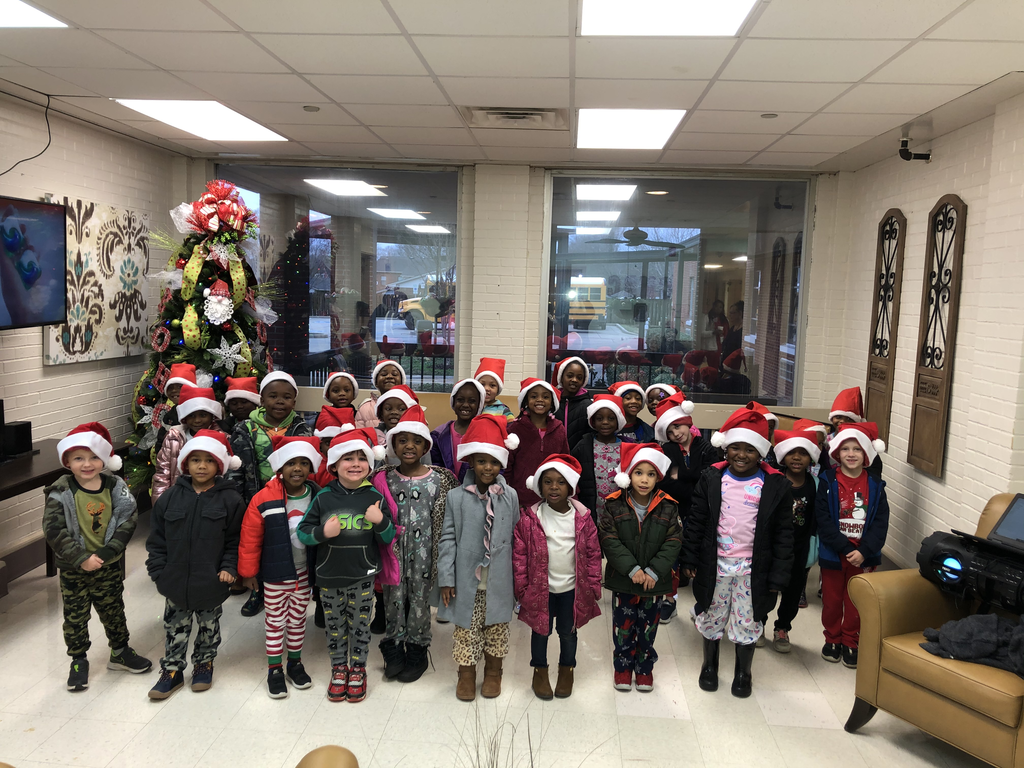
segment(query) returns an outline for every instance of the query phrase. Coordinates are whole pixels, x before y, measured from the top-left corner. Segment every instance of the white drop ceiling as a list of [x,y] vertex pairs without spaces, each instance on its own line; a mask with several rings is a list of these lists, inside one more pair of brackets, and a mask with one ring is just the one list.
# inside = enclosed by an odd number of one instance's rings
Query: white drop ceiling
[[[239,153],[272,159],[324,161],[515,162],[565,166],[622,166],[670,169],[705,167],[811,170],[852,169],[895,153],[900,135],[910,134],[914,148],[925,148],[931,137],[991,113],[996,100],[1024,91],[1024,71],[1024,1],[1007,0],[761,0],[736,37],[694,38],[634,37],[579,37],[579,0],[161,0],[30,0],[30,4],[70,25],[67,29],[0,29],[0,91],[40,103],[49,94],[53,109],[191,156],[220,157]],[[215,99],[289,139],[288,143],[210,142],[147,119],[111,101],[115,99]],[[662,151],[575,150],[576,111],[581,108],[688,109],[688,114]],[[457,108],[465,107],[563,108],[569,115],[569,131],[470,129]]]

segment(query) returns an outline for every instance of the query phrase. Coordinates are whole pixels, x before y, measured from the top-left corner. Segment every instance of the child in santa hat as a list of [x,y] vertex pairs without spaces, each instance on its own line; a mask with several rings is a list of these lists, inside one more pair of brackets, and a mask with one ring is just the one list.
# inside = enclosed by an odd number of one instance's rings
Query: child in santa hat
[[[296,533],[298,525],[320,488],[311,478],[322,462],[316,437],[275,437],[269,461],[275,474],[249,504],[243,519],[239,547],[238,574],[250,589],[260,589],[256,576],[262,576],[265,605],[265,641],[268,660],[268,693],[271,698],[286,698],[288,694],[286,679],[297,689],[308,689],[312,683],[301,661],[305,632],[306,614],[310,596],[309,561],[315,561],[315,551],[299,541]],[[287,669],[281,663],[286,644],[287,648]]]
[[815,509],[819,540],[819,561],[822,579],[822,620],[826,642],[822,650],[822,658],[835,664],[841,660],[848,668],[856,668],[859,643],[859,614],[848,593],[848,582],[856,574],[874,571],[880,563],[889,523],[889,508],[885,492],[885,484],[867,469],[886,447],[878,437],[877,427],[873,422],[842,423],[829,442],[829,456],[839,464],[835,471],[826,473],[818,484]]
[[407,384],[407,376],[405,370],[395,361],[385,359],[378,362],[372,371],[371,380],[376,390],[362,402],[357,411],[355,422],[356,428],[378,428],[379,420],[377,403],[379,396],[387,392],[394,386]]
[[616,491],[615,477],[619,470],[620,446],[623,442],[617,434],[625,424],[624,410],[621,397],[599,393],[588,406],[586,412],[591,431],[583,436],[571,453],[581,465],[582,471],[579,486],[579,499],[591,511],[596,525],[604,509],[605,497]]
[[579,441],[589,432],[589,417],[586,411],[592,400],[585,388],[589,382],[589,368],[581,358],[574,356],[561,361],[555,366],[552,384],[558,388],[559,404],[555,413],[556,417],[562,421],[566,428],[570,450],[574,449]]
[[381,394],[377,401],[377,414],[379,421],[377,428],[379,443],[383,444],[386,433],[396,425],[408,408],[419,404],[419,400],[416,394],[408,387],[403,384],[392,387],[385,393]]
[[221,431],[217,425],[218,421],[223,418],[223,408],[217,400],[213,389],[195,387],[187,384],[182,386],[176,411],[182,423],[168,428],[164,442],[157,454],[151,496],[154,503],[168,489],[173,485],[178,475],[177,458],[182,448],[189,439],[201,430],[211,429]]
[[162,447],[167,432],[167,428],[181,423],[177,414],[177,406],[183,385],[198,386],[196,375],[196,367],[188,363],[173,363],[170,368],[168,380],[164,383],[163,394],[171,404],[170,408],[161,415],[161,421],[164,426],[159,430],[153,454],[154,457]]
[[677,387],[664,383],[655,383],[647,387],[645,391],[645,402],[649,412],[652,416],[656,415],[658,405],[666,398],[680,391]]
[[245,503],[226,473],[238,467],[239,459],[232,452],[226,436],[220,431],[200,430],[185,444],[178,457],[179,475],[173,486],[159,498],[152,512],[146,567],[160,594],[164,596],[165,657],[161,659],[161,677],[149,693],[151,699],[166,699],[184,686],[183,674],[189,636],[194,622],[199,625],[193,650],[191,688],[195,693],[212,687],[213,663],[221,640],[219,622],[230,585],[237,579],[238,544]]
[[512,410],[497,398],[503,389],[506,362],[504,359],[483,357],[480,361],[479,366],[473,377],[483,385],[485,392],[484,408],[483,412],[503,416],[510,422],[516,417]]
[[[843,425],[860,423],[865,421],[863,401],[860,387],[853,387],[841,391],[836,397],[832,405],[829,415],[829,420],[832,428],[830,437],[834,437]],[[876,454],[874,459],[869,463],[867,470],[876,480],[881,480],[883,466],[880,455]],[[823,463],[822,469],[831,474],[835,467],[835,461],[827,461]],[[826,452],[829,458],[832,459],[831,452]]]
[[647,423],[639,419],[638,415],[645,405],[645,392],[638,382],[632,381],[621,381],[609,386],[609,392],[622,398],[625,421],[625,426],[620,430],[619,435],[622,440],[626,442],[645,443],[654,442],[654,429]]
[[681,542],[681,531],[678,505],[656,487],[669,468],[669,461],[658,444],[640,444],[622,443],[619,470],[614,479],[619,489],[608,497],[598,525],[600,543],[607,561],[604,577],[604,586],[612,591],[612,611],[614,686],[616,690],[630,691],[635,678],[636,689],[641,692],[653,691],[653,667],[659,656],[654,647],[659,620],[661,598],[672,591],[672,570],[678,558]]
[[453,386],[450,397],[450,406],[456,418],[446,423],[432,432],[431,463],[435,466],[442,466],[454,473],[461,483],[464,478],[469,466],[459,459],[459,446],[463,440],[472,420],[483,412],[486,395],[484,386],[475,377],[459,381]]
[[55,555],[63,601],[64,639],[71,662],[67,688],[70,692],[88,689],[89,619],[94,605],[106,633],[111,650],[107,663],[108,668],[138,673],[148,672],[153,663],[137,654],[130,646],[123,599],[123,581],[119,561],[136,528],[138,515],[135,501],[124,481],[116,476],[100,474],[102,469],[119,470],[121,459],[114,453],[110,434],[102,424],[94,422],[78,426],[59,442],[57,448],[61,463],[72,473],[60,477],[44,491],[43,531],[48,545]]
[[390,584],[397,574],[397,564],[389,544],[397,534],[381,493],[368,481],[374,462],[384,457],[385,449],[377,443],[376,431],[370,427],[343,431],[332,440],[326,460],[336,478],[316,496],[299,525],[296,535],[303,544],[317,547],[315,573],[326,615],[328,649],[331,657],[332,675],[327,694],[329,701],[361,702],[366,696],[366,668],[370,637],[370,612],[373,605],[375,576],[384,569]]
[[790,484],[784,475],[762,461],[769,448],[767,420],[758,412],[743,407],[732,414],[712,437],[713,446],[726,449],[726,459],[705,471],[695,489],[684,538],[682,561],[685,575],[693,580],[693,591],[697,602],[704,610],[696,617],[696,625],[704,639],[704,659],[698,682],[702,690],[715,691],[718,687],[719,645],[725,633],[734,644],[736,659],[732,695],[745,698],[751,694],[753,654],[764,627],[758,617],[766,617],[775,604],[775,594],[788,586],[793,563],[792,497]]
[[426,671],[431,640],[431,602],[437,603],[436,589],[438,548],[444,517],[448,492],[460,485],[455,475],[443,467],[423,464],[432,446],[431,434],[422,408],[415,404],[405,412],[397,425],[387,432],[386,440],[387,454],[398,462],[386,465],[373,475],[373,485],[385,496],[394,521],[400,532],[394,543],[400,571],[396,585],[383,587],[386,627],[380,647],[385,663],[385,678],[414,683]]
[[335,437],[343,432],[355,428],[355,412],[349,408],[337,408],[325,405],[323,406],[315,424],[314,435],[318,440],[322,459],[319,470],[314,474],[313,481],[322,488],[329,484],[335,477],[327,463],[326,459],[330,444]]
[[[546,700],[569,697],[572,693],[577,644],[577,630],[601,612],[598,604],[601,594],[601,550],[590,510],[573,498],[581,471],[580,463],[567,454],[556,454],[548,457],[526,481],[540,499],[532,504],[521,506],[520,518],[514,530],[513,559],[516,600],[521,603],[519,618],[531,628],[531,665],[534,669],[532,688],[537,697]],[[548,670],[547,647],[553,628],[557,628],[560,648],[556,686],[552,692]]]
[[510,453],[508,465],[505,472],[506,481],[516,490],[521,506],[528,506],[541,500],[527,484],[527,480],[546,459],[553,454],[569,453],[567,437],[564,424],[553,415],[559,404],[557,392],[551,384],[538,378],[531,377],[521,381],[518,399],[520,414],[508,427],[508,432],[517,436],[519,440],[519,447]]
[[234,427],[249,418],[253,410],[260,405],[260,398],[256,376],[236,378],[230,376],[225,379],[227,383],[227,390],[224,396],[224,406],[227,412],[226,417],[220,421],[220,427],[227,434],[232,434]]
[[759,413],[765,418],[768,423],[768,438],[770,445],[768,453],[762,459],[773,468],[781,471],[783,469],[776,457],[774,450],[774,433],[779,423],[778,416],[770,412],[768,408],[756,401],[749,401],[745,407]]
[[333,372],[328,377],[324,385],[323,392],[324,401],[329,405],[336,408],[346,408],[356,412],[353,403],[359,392],[358,380],[349,372]]
[[476,669],[482,652],[485,664],[481,695],[488,699],[500,695],[503,658],[507,655],[514,600],[512,560],[512,535],[520,514],[517,493],[506,482],[500,471],[507,464],[509,452],[518,446],[518,437],[506,433],[507,420],[492,413],[474,417],[457,449],[457,458],[470,466],[461,485],[448,493],[444,522],[438,549],[438,580],[441,601],[437,616],[455,623],[453,657],[459,667],[456,694],[461,701],[472,701],[476,695]]

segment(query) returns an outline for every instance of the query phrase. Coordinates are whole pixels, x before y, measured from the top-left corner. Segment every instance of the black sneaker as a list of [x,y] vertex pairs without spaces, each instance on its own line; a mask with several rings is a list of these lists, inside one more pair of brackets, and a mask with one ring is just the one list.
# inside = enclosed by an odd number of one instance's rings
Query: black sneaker
[[798,609],[803,609],[808,607],[808,603],[806,595],[806,588],[801,594],[798,605]]
[[191,690],[194,692],[206,691],[212,687],[213,667],[212,662],[203,662],[193,666],[191,685]]
[[312,684],[311,678],[307,674],[301,661],[297,659],[293,660],[287,660],[286,673],[287,679],[295,688],[303,690],[310,688]]
[[843,645],[841,652],[843,665],[848,668],[855,669],[857,668],[858,654],[858,648],[850,648]]
[[825,643],[822,649],[821,654],[822,659],[831,663],[839,663],[842,658],[841,646],[836,643]]
[[89,685],[88,681],[89,663],[85,657],[72,658],[67,685],[67,690],[75,692],[80,692],[86,690]]
[[405,667],[397,676],[398,680],[403,683],[414,682],[420,678],[426,670],[428,665],[428,650],[429,646],[410,643],[405,643]]
[[248,617],[255,616],[263,610],[264,606],[263,594],[262,590],[253,590],[241,609],[241,615]]
[[669,623],[677,613],[676,601],[663,600],[660,609],[660,623],[665,624]]
[[163,700],[170,697],[184,686],[184,679],[182,671],[178,670],[168,670],[162,668],[160,677],[156,684],[148,693],[149,698],[155,700]]
[[130,647],[126,647],[124,651],[120,654],[116,654],[112,651],[107,663],[107,668],[113,670],[121,670],[136,674],[148,672],[153,666],[150,660],[140,656]]
[[268,695],[274,699],[281,699],[289,697],[284,672],[281,666],[270,667],[268,673]]

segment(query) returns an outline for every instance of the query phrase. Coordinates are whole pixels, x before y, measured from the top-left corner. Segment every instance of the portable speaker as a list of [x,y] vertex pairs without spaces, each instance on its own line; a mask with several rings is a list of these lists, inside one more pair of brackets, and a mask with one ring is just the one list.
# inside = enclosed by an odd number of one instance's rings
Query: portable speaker
[[30,452],[32,448],[31,421],[13,421],[3,424],[3,455],[12,456]]

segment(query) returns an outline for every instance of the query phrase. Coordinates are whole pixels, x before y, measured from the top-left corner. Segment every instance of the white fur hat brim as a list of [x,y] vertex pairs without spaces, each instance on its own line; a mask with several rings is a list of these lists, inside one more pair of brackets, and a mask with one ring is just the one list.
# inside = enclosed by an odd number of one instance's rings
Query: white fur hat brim
[[843,416],[849,418],[855,423],[860,423],[866,421],[863,417],[851,411],[836,410],[829,413],[829,420],[837,416]]
[[509,449],[490,443],[483,442],[467,443],[464,442],[459,445],[457,451],[457,459],[460,461],[465,461],[474,454],[481,453],[488,455],[498,460],[503,468],[508,467]]
[[538,381],[519,393],[517,400],[520,412],[523,410],[526,405],[528,393],[533,389],[539,387],[544,389],[549,392],[552,398],[552,410],[557,412],[560,402],[559,397],[556,389],[549,383],[545,381]]
[[178,471],[184,473],[184,468],[187,464],[188,455],[196,451],[204,451],[210,454],[218,462],[220,469],[219,474],[223,475],[229,470],[238,470],[241,466],[241,459],[228,453],[227,449],[216,439],[206,436],[192,438],[186,442],[179,454],[177,461]]
[[261,401],[260,394],[243,390],[229,390],[225,395],[225,403],[231,400],[238,399],[243,399],[253,403],[258,406]]
[[749,429],[737,427],[723,432],[716,432],[712,435],[711,442],[714,447],[723,449],[734,443],[742,442],[753,446],[763,459],[772,446],[768,439]]
[[314,436],[318,438],[332,438],[344,431],[341,426],[333,426],[331,427],[326,427],[321,430],[314,430]]
[[778,442],[775,447],[775,455],[778,462],[781,462],[787,454],[796,448],[803,448],[810,456],[813,462],[818,462],[820,455],[820,448],[815,441],[809,438],[801,437],[794,437]]
[[667,429],[679,420],[686,418],[692,419],[691,415],[694,409],[694,404],[688,400],[683,402],[680,406],[675,406],[662,414],[655,422],[655,438],[657,442],[664,443],[668,441],[667,433]]
[[382,405],[389,399],[398,399],[406,405],[407,409],[418,403],[405,391],[393,388],[378,397],[376,403],[375,410],[379,417]]
[[463,386],[468,385],[474,386],[478,393],[479,397],[479,404],[476,415],[481,415],[486,407],[485,401],[486,397],[486,392],[482,384],[475,378],[467,378],[456,383],[451,390],[450,399],[450,406],[454,412],[454,406],[456,394]]
[[615,414],[618,426],[617,432],[621,430],[626,426],[626,420],[623,411],[612,403],[607,400],[596,400],[587,406],[586,410],[588,423],[589,424],[594,415],[600,410],[605,409],[611,410]]
[[625,394],[632,391],[638,393],[641,397],[646,398],[646,392],[643,387],[636,383],[630,383],[623,386],[615,388],[612,393],[620,397],[624,397]]
[[164,392],[169,387],[175,384],[182,385],[197,386],[197,382],[181,377],[173,377],[168,379],[164,385]]
[[318,471],[322,460],[321,454],[306,442],[297,441],[288,444],[268,456],[268,461],[274,473],[279,472],[291,459],[305,457],[311,462],[313,474]]
[[543,462],[532,475],[527,478],[526,483],[526,487],[540,497],[540,488],[539,483],[545,471],[550,470],[555,470],[564,478],[571,488],[570,496],[575,496],[580,478],[580,474],[575,472],[563,462],[558,461],[554,462]]
[[386,449],[379,445],[371,447],[367,441],[357,436],[350,440],[330,446],[327,457],[328,466],[333,468],[345,454],[355,451],[362,451],[367,458],[368,463],[372,469],[375,462],[384,458],[386,454]]
[[561,386],[564,373],[570,364],[575,363],[579,364],[584,370],[584,381],[581,388],[588,386],[590,382],[590,374],[589,367],[585,361],[579,356],[573,356],[562,361],[557,368],[558,373],[557,380],[558,385]]
[[104,462],[105,468],[112,471],[119,471],[122,467],[122,459],[113,452],[113,446],[98,434],[94,432],[80,432],[73,435],[69,435],[58,442],[57,451],[63,465],[65,453],[78,448],[83,448],[89,450]]
[[283,371],[273,371],[265,376],[260,385],[259,390],[261,394],[269,385],[275,382],[282,381],[288,383],[298,393],[298,387],[293,377],[289,374]]
[[[632,455],[631,461],[628,467],[620,467],[621,471],[616,475],[615,480],[616,484],[621,488],[625,488],[629,486],[630,482],[629,477],[635,467],[641,463],[647,462],[653,465],[658,472],[662,480],[671,468],[671,461],[662,451],[649,448],[641,448]],[[626,485],[621,485],[620,475],[625,475],[626,479]]]
[[219,420],[223,418],[223,408],[219,402],[206,398],[191,398],[183,402],[179,403],[176,408],[176,412],[180,420],[181,420],[194,413],[204,411],[210,413],[214,418]]
[[330,375],[326,381],[323,390],[323,397],[324,401],[330,404],[331,401],[328,398],[328,392],[331,385],[337,378],[344,378],[350,381],[353,388],[353,401],[359,393],[359,384],[353,375],[347,372],[335,372]]
[[663,383],[656,383],[649,386],[644,390],[645,400],[653,390],[661,390],[670,395],[674,394],[679,391],[675,386]]
[[498,385],[499,395],[504,387],[504,383],[502,377],[495,372],[490,370],[481,370],[473,377],[478,380],[485,375],[493,377]]
[[407,375],[404,369],[397,362],[390,360],[385,360],[378,363],[374,368],[371,375],[371,380],[374,387],[377,387],[377,378],[380,372],[387,366],[393,366],[400,372],[401,384],[407,384]]
[[851,439],[855,440],[865,453],[865,468],[871,465],[880,453],[884,453],[886,449],[884,441],[878,439],[873,441],[869,439],[867,435],[857,429],[844,429],[836,433],[829,441],[829,456],[838,462],[838,453],[842,444]]
[[396,456],[394,449],[394,440],[397,435],[401,433],[410,433],[421,437],[427,442],[428,452],[433,445],[433,440],[431,436],[429,427],[425,424],[409,420],[411,421],[401,422],[386,433],[385,440],[385,446],[390,455]]

